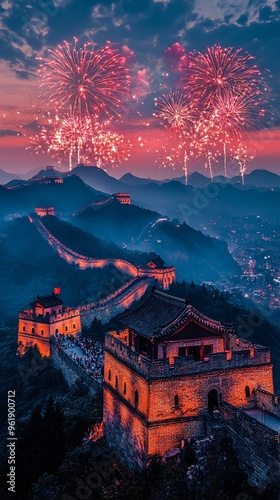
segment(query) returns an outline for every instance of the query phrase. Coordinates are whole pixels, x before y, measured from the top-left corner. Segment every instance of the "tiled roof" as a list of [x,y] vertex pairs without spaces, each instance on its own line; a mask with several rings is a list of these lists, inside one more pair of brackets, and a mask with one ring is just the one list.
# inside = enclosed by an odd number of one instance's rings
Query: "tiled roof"
[[159,268],[163,268],[165,263],[165,261],[159,256],[157,256],[157,257],[151,260],[147,265],[149,268],[149,264],[153,264],[155,267]]
[[153,338],[165,336],[169,336],[179,328],[182,328],[191,319],[202,326],[206,331],[210,331],[215,334],[221,335],[224,333],[232,332],[232,325],[226,326],[219,322],[211,319],[198,312],[194,307],[190,305],[183,299],[177,298],[156,290],[153,290],[147,299],[136,309],[122,316],[121,320],[124,325],[142,336],[149,338]]
[[35,298],[33,302],[30,303],[30,304],[33,308],[38,302],[42,307],[46,308],[58,306],[63,304],[63,301],[58,297],[54,294],[50,294],[50,295],[43,296],[39,296],[39,295]]

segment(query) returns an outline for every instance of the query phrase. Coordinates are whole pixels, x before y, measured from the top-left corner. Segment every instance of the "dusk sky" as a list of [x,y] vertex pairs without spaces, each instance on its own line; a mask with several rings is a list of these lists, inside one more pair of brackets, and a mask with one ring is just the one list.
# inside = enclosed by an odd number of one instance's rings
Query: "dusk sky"
[[[248,171],[261,167],[280,173],[280,68],[279,59],[280,37],[280,0],[234,0],[225,2],[198,0],[124,0],[118,1],[66,0],[18,1],[0,0],[0,26],[1,32],[0,55],[1,84],[0,101],[0,168],[9,172],[24,172],[39,166],[57,164],[49,157],[32,155],[26,148],[29,143],[29,137],[34,131],[34,113],[41,117],[48,108],[38,99],[38,57],[46,56],[47,48],[54,48],[64,40],[71,42],[74,36],[78,38],[81,45],[88,40],[101,46],[108,42],[120,44],[133,59],[135,101],[131,100],[131,111],[123,118],[122,133],[133,143],[131,158],[113,171],[108,167],[107,172],[118,177],[128,171],[140,176],[167,177],[183,175],[179,165],[176,170],[159,168],[158,155],[155,151],[155,144],[167,143],[172,140],[152,119],[154,98],[175,85],[176,75],[166,63],[163,52],[175,43],[177,48],[183,47],[187,53],[194,50],[203,51],[208,47],[218,43],[225,47],[242,48],[253,55],[269,86],[267,98],[274,115],[272,126],[266,130],[249,132],[246,140],[254,157],[248,166]],[[199,160],[189,169],[204,172],[204,162]],[[141,109],[141,116],[132,113]]]

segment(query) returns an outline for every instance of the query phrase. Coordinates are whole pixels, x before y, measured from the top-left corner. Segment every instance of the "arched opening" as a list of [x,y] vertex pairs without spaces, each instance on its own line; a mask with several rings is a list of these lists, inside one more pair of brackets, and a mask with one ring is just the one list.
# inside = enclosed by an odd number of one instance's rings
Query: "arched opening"
[[245,389],[245,394],[246,398],[249,398],[250,396],[250,390],[249,386],[246,386]]
[[23,332],[27,331],[26,330],[26,327],[24,325],[23,327]]
[[77,324],[73,323],[73,329],[76,329],[76,325]]
[[135,390],[134,397],[134,402],[136,406],[137,404],[138,406],[139,398],[138,390]]
[[65,326],[65,330],[67,333],[68,330],[68,326]]
[[42,328],[41,332],[42,336],[44,334],[44,330]]
[[115,387],[117,390],[118,386],[118,377],[116,374],[115,381]]
[[219,408],[218,396],[218,392],[214,389],[212,389],[208,394],[208,410],[209,412],[213,412],[213,410],[215,410]]
[[31,328],[31,333],[34,333],[34,327]]
[[123,385],[123,394],[127,395],[126,394],[126,382],[124,382]]
[[178,408],[179,406],[179,396],[176,394],[174,397],[174,404],[175,408]]
[[55,333],[58,334],[58,329],[57,330],[56,328]]
[[111,371],[109,368],[108,375],[108,380],[111,381]]

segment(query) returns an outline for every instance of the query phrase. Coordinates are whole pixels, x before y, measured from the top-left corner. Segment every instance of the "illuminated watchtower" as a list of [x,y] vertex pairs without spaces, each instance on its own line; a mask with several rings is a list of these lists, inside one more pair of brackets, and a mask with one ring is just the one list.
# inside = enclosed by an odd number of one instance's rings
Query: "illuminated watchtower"
[[38,296],[30,303],[31,309],[24,310],[19,313],[18,332],[18,341],[25,345],[37,345],[42,355],[50,356],[50,339],[52,335],[60,334],[71,334],[76,337],[81,331],[81,327],[80,312],[79,308],[73,309],[69,307],[65,307],[62,300],[54,293],[53,294],[42,296]]
[[232,326],[211,319],[201,314],[187,301],[153,290],[144,303],[134,310],[123,316],[124,331],[118,332],[111,332],[106,335],[105,346],[104,385],[104,432],[109,444],[118,449],[121,455],[128,465],[140,467],[145,465],[149,455],[158,454],[163,455],[168,449],[180,446],[181,439],[203,436],[205,432],[204,417],[206,413],[218,409],[222,400],[238,407],[246,405],[253,389],[260,387],[273,394],[272,368],[269,349],[240,339],[234,334]]

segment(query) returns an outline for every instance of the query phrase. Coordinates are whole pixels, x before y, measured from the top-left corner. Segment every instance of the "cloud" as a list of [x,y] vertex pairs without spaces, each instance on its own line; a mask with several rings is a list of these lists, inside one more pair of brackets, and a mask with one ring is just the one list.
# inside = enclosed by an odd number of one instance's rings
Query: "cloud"
[[[250,24],[259,21],[268,21],[277,14],[277,0],[233,0],[226,2],[222,2],[219,0],[211,0],[211,2],[206,2],[203,0],[195,0],[194,10],[198,15],[199,20],[203,21],[207,19],[213,21],[217,21],[222,24],[227,22],[241,24],[246,18],[246,23]],[[264,10],[264,14],[260,16],[260,12]],[[270,16],[266,16],[269,11]]]
[[19,132],[12,130],[0,130],[0,137],[13,136],[21,136],[24,135],[20,132]]

